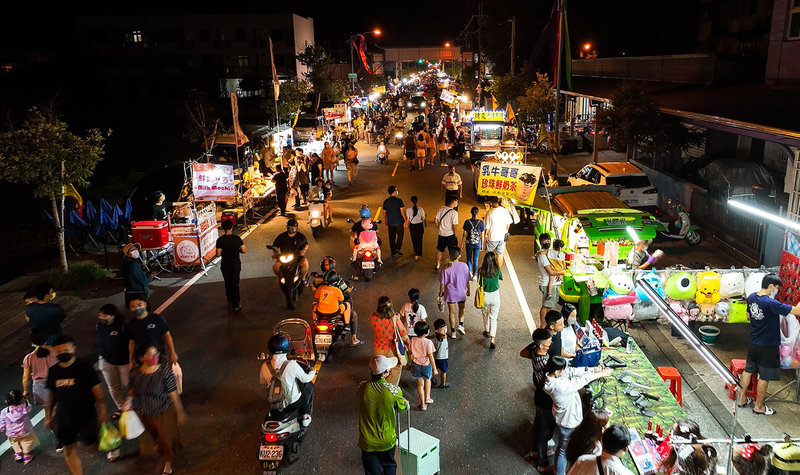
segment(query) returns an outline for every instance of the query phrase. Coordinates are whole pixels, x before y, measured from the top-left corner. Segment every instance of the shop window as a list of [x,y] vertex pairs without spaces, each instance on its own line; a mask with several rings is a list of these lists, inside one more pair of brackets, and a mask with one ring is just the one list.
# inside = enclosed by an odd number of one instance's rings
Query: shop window
[[241,67],[248,67],[249,65],[249,56],[245,55],[239,55],[238,58],[238,66]]
[[800,39],[800,0],[792,0],[789,15],[789,21],[787,35],[787,39]]
[[141,43],[143,42],[143,38],[142,31],[140,30],[133,30],[126,35],[127,42],[130,43]]

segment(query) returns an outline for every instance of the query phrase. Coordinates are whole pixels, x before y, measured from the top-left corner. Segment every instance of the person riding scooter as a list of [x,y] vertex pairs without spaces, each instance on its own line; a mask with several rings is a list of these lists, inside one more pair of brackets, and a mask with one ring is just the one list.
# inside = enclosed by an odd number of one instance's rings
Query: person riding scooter
[[356,261],[359,251],[371,250],[377,253],[377,262],[381,265],[383,264],[381,255],[380,244],[377,233],[378,229],[376,223],[371,220],[371,213],[368,205],[364,204],[361,208],[359,214],[361,221],[354,224],[351,229],[351,240],[353,251],[351,261]]
[[314,386],[312,381],[317,371],[310,368],[307,373],[296,360],[289,360],[287,356],[291,349],[291,342],[288,336],[282,332],[271,337],[267,346],[272,357],[263,363],[260,371],[259,380],[262,385],[269,386],[272,378],[276,377],[280,379],[282,390],[288,405],[280,412],[288,414],[297,409],[300,422],[303,427],[308,427],[311,421],[311,416],[313,409],[313,402]]
[[286,225],[287,231],[278,235],[273,242],[272,246],[280,250],[280,253],[275,252],[272,257],[276,261],[273,266],[273,270],[276,276],[280,276],[280,262],[278,258],[280,254],[289,253],[294,253],[297,255],[299,268],[304,282],[307,286],[308,278],[308,262],[305,254],[308,248],[308,242],[306,238],[303,234],[298,232],[298,222],[292,218],[287,221]]
[[349,285],[339,275],[335,270],[329,269],[323,276],[323,283],[317,287],[315,295],[315,303],[311,311],[323,318],[333,318],[340,315],[344,318],[345,330],[351,330],[351,346],[356,346],[364,343],[357,338],[357,315],[353,309],[352,302],[349,296]]
[[322,202],[324,205],[325,220],[329,225],[332,220],[332,210],[329,202],[331,195],[329,191],[325,188],[323,179],[318,177],[313,188],[311,188],[307,197],[308,203],[317,202]]

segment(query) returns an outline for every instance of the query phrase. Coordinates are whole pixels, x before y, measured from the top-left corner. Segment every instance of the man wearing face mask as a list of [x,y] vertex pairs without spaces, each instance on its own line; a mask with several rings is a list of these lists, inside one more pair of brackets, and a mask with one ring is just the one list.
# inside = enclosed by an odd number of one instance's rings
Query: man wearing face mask
[[[98,378],[90,363],[75,357],[76,346],[73,337],[61,336],[54,343],[53,350],[59,362],[48,370],[47,387],[51,392],[46,408],[45,423],[49,428],[55,428],[57,440],[63,444],[66,463],[73,475],[83,473],[81,460],[77,450],[76,442],[80,440],[86,445],[95,448],[98,441],[98,425],[107,422],[105,399]],[[54,418],[57,423],[54,427]]]
[[48,336],[46,344],[51,347],[53,343],[62,334],[61,323],[66,319],[66,313],[60,305],[50,302],[55,297],[55,293],[49,283],[43,283],[36,286],[32,292],[37,301],[26,306],[25,314],[32,331],[41,330],[45,332]]
[[[758,374],[757,393],[752,412],[762,415],[773,415],[776,411],[764,404],[769,381],[779,381],[781,374],[779,349],[781,342],[780,315],[800,315],[800,303],[792,306],[774,300],[782,283],[780,277],[775,274],[767,274],[762,281],[761,290],[750,295],[747,300],[747,306],[751,327],[751,340],[747,355],[745,368],[741,378],[741,388],[748,388],[753,374]],[[748,405],[754,400],[746,395],[746,391],[740,390],[737,404],[742,408]]]
[[[542,233],[539,237],[539,241],[541,250],[533,257],[537,262],[539,269],[539,287],[542,293],[542,304],[540,310],[540,327],[546,327],[545,314],[556,306],[559,294],[558,289],[561,283],[561,276],[565,275],[565,270],[555,270],[552,265],[548,257],[548,251],[551,245],[551,239],[550,235],[546,233]],[[548,291],[548,283],[551,276],[555,277],[550,293]]]
[[148,300],[149,297],[149,284],[154,280],[154,273],[145,274],[141,266],[140,253],[137,245],[133,244],[127,244],[123,249],[125,256],[122,263],[122,275],[125,292],[126,304],[134,297],[138,296]]
[[[128,305],[129,309],[134,313],[135,318],[128,322],[125,329],[129,340],[128,347],[129,363],[132,368],[136,362],[135,355],[136,348],[154,346],[163,354],[168,354],[169,361],[175,364],[178,360],[178,356],[175,350],[173,339],[166,321],[158,314],[147,312],[147,302],[141,298],[133,298]],[[169,351],[165,353],[165,348]]]
[[[309,247],[307,239],[303,234],[298,232],[298,223],[294,218],[287,220],[286,227],[287,231],[278,235],[273,242],[272,246],[280,250],[280,254],[293,252],[296,253],[301,274],[304,282],[308,286],[308,261],[305,254]],[[276,260],[273,266],[273,271],[276,276],[280,276],[280,261],[278,260],[279,254],[275,252],[272,257]]]
[[129,384],[129,360],[128,337],[125,331],[124,322],[117,309],[113,304],[105,304],[99,309],[98,320],[95,330],[95,339],[99,356],[98,364],[110,393],[118,409],[112,416],[113,421],[120,417],[125,398],[124,394]]

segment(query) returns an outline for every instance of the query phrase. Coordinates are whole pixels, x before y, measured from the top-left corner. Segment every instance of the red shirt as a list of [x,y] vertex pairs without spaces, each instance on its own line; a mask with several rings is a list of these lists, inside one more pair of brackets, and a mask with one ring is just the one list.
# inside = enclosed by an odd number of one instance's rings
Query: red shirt
[[377,313],[373,313],[370,318],[372,328],[374,332],[374,349],[383,351],[392,349],[394,344],[395,336],[394,325],[396,324],[403,339],[407,338],[407,332],[405,327],[400,320],[399,315],[395,314],[391,319],[384,318]]

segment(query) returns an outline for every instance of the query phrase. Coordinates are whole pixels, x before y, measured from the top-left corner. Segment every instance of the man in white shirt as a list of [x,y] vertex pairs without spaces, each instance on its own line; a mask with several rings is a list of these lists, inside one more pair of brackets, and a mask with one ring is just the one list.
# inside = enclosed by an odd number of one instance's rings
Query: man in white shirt
[[271,337],[268,343],[269,350],[272,356],[269,360],[264,362],[261,368],[259,378],[261,384],[268,387],[273,377],[278,377],[281,383],[281,387],[288,406],[280,412],[288,413],[297,408],[301,423],[305,428],[310,424],[313,407],[313,394],[314,390],[312,381],[317,373],[313,368],[307,374],[296,360],[287,360],[287,355],[291,348],[291,343],[285,334],[276,334]]
[[449,250],[458,248],[458,241],[456,235],[458,222],[458,213],[457,209],[458,201],[454,196],[449,196],[446,202],[446,206],[441,207],[438,211],[435,217],[435,223],[438,228],[438,234],[436,260],[436,272],[440,269],[442,255],[446,248]]
[[625,453],[630,442],[630,434],[627,428],[619,424],[613,424],[604,431],[602,438],[602,454],[599,456],[592,454],[588,454],[580,456],[568,472],[568,475],[633,475],[633,472],[623,465],[619,457]]
[[510,227],[513,222],[513,218],[508,210],[500,205],[498,197],[490,197],[490,208],[485,215],[486,237],[487,244],[486,249],[487,252],[492,251],[496,254],[499,268],[503,266],[503,258],[506,245],[506,235]]
[[[534,256],[537,262],[539,269],[539,287],[542,294],[542,305],[540,309],[540,327],[546,327],[545,316],[548,311],[552,309],[557,305],[559,294],[559,287],[562,282],[560,277],[565,274],[565,270],[554,270],[548,257],[548,250],[550,249],[551,239],[550,235],[546,233],[542,233],[539,237],[539,241],[541,250]],[[550,292],[548,292],[548,284],[550,276],[556,276]]]
[[458,199],[462,199],[462,180],[459,174],[455,170],[454,166],[450,164],[448,173],[444,175],[441,183],[442,187],[442,196],[445,200],[445,204],[452,197]]

